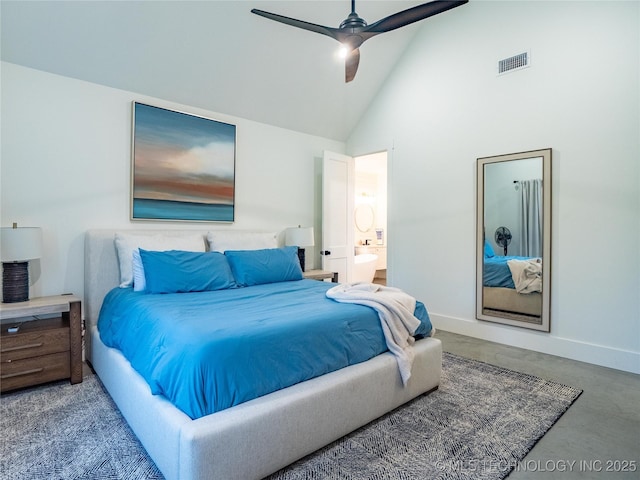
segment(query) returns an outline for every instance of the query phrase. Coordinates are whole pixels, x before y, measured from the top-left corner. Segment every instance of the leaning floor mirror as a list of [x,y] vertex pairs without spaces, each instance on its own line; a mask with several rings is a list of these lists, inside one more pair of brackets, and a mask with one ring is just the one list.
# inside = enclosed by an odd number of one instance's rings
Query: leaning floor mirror
[[551,148],[477,159],[477,260],[476,315],[477,319],[550,332],[551,227]]

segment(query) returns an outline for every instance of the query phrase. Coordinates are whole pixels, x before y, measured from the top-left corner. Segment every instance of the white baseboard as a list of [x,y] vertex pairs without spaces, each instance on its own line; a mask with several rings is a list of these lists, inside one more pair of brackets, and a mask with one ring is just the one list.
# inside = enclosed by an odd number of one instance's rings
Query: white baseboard
[[430,318],[435,328],[488,341],[517,347],[597,365],[633,373],[640,374],[640,352],[629,351],[555,336],[549,333],[542,332],[482,321],[462,319],[430,313]]

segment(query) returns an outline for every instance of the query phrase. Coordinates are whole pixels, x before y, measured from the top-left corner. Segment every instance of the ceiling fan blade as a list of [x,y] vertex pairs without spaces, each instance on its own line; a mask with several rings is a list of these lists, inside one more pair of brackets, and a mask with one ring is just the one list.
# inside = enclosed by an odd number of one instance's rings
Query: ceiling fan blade
[[355,77],[359,64],[360,56],[360,52],[358,48],[355,48],[348,53],[345,62],[345,83],[351,82]]
[[368,26],[364,20],[358,16],[355,10],[355,0],[351,1],[351,13],[339,28],[328,27],[256,9],[250,11],[255,14],[291,26],[328,36],[338,41],[349,49],[345,64],[345,79],[347,83],[354,79],[359,65],[360,55],[359,48],[364,41],[376,35],[396,29],[438,14],[467,3],[469,0],[435,0],[397,13],[384,18]]
[[364,32],[370,32],[381,33],[388,32],[446,11],[462,5],[469,2],[467,0],[436,0],[402,11],[384,18],[366,27]]
[[337,39],[338,29],[315,24],[272,13],[257,9],[252,9],[251,12],[260,16],[285,24],[306,30],[318,33]]

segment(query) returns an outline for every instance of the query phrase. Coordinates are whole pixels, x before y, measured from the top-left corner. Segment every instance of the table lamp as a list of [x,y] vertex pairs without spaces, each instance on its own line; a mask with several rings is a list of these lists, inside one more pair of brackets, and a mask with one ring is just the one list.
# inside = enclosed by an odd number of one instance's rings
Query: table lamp
[[299,227],[287,228],[285,243],[288,246],[298,246],[298,256],[302,271],[305,272],[305,251],[304,247],[313,246],[314,244],[314,236],[313,227],[305,227],[297,226]]
[[3,268],[3,303],[23,302],[29,300],[29,284],[28,261],[34,259],[40,258],[42,253],[42,229],[35,227],[19,227],[14,222],[12,227],[2,227],[0,238],[0,257]]

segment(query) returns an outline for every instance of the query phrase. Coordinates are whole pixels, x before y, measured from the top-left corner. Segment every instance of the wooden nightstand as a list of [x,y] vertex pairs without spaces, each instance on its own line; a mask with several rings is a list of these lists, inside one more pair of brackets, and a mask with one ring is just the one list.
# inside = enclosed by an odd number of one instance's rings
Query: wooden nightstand
[[[81,300],[73,294],[35,298],[25,302],[0,304],[0,318],[2,322],[2,329],[0,333],[0,391],[2,392],[62,379],[69,378],[72,384],[82,382],[82,347]],[[60,317],[37,319],[39,315],[48,316],[61,313]],[[13,333],[8,330],[19,324],[18,331]]]
[[303,272],[304,277],[308,279],[322,280],[327,279],[331,279],[333,283],[338,283],[338,272],[334,272],[321,270],[311,270]]

